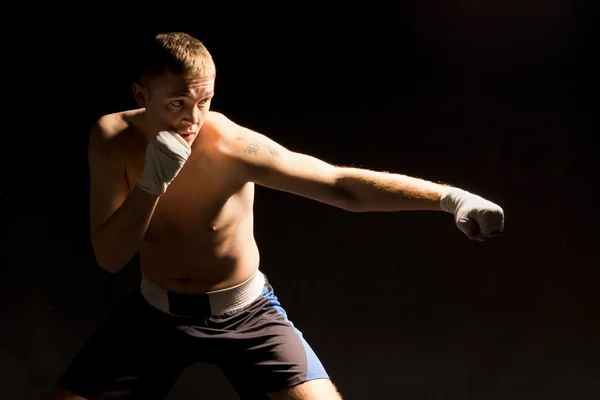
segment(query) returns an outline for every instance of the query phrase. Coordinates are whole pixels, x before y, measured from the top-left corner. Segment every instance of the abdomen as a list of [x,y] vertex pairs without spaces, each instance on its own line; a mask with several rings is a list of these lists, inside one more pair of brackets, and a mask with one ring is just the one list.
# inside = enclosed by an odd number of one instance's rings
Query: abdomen
[[172,197],[170,202],[159,203],[148,230],[140,249],[140,261],[142,272],[146,277],[158,284],[169,289],[189,293],[198,293],[226,288],[241,283],[250,277],[259,265],[259,254],[253,233],[253,216],[252,211],[253,187],[243,189],[230,198],[215,212],[209,212],[214,205],[175,202],[176,198]]

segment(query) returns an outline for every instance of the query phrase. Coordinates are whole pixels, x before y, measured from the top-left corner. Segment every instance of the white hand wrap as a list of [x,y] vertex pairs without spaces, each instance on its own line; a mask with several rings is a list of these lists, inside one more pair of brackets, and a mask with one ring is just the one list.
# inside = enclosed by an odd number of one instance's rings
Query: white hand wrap
[[136,184],[143,190],[155,195],[160,195],[166,192],[168,186],[177,175],[187,160],[191,152],[191,148],[183,138],[177,134],[166,131],[161,131],[147,144],[145,166]]
[[503,231],[504,227],[504,213],[502,208],[495,204],[479,196],[457,188],[449,188],[442,196],[440,200],[440,207],[444,211],[454,214],[456,224],[461,231],[471,238],[480,239],[487,237],[492,237]]

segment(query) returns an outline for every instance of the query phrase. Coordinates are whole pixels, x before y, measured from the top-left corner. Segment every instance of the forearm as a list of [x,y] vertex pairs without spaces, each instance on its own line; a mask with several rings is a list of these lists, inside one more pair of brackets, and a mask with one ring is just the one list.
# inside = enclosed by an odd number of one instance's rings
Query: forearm
[[108,219],[92,232],[91,241],[97,261],[101,268],[109,272],[115,273],[122,269],[133,257],[139,249],[140,244],[145,234],[160,196],[150,194],[135,186],[131,191],[128,197],[118,210]]
[[338,182],[341,188],[349,197],[352,205],[351,210],[359,212],[382,211],[427,210],[440,211],[440,198],[448,186],[404,175],[353,168],[342,168]]

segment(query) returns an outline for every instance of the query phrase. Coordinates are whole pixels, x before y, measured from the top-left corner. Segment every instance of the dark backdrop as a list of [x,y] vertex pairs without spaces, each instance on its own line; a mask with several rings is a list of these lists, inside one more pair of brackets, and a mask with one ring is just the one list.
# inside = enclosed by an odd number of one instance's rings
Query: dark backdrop
[[[87,136],[91,125],[102,114],[135,107],[130,89],[130,47],[139,38],[162,31],[183,30],[205,41],[219,68],[213,108],[291,148],[337,164],[397,172],[457,185],[499,203],[507,213],[504,236],[485,243],[470,242],[454,225],[451,215],[431,212],[351,213],[295,196],[259,187],[256,193],[256,237],[262,252],[262,270],[268,275],[289,314],[321,358],[343,395],[349,399],[594,399],[600,395],[600,360],[596,190],[590,83],[595,79],[586,46],[590,18],[585,8],[567,0],[506,2],[492,1],[412,2],[393,8],[370,5],[286,4],[218,10],[195,4],[142,5],[135,11],[88,9],[36,9],[45,24],[20,25],[34,34],[33,40],[11,36],[10,44],[21,51],[5,67],[26,73],[8,85],[26,98],[13,105],[20,135],[4,135],[18,147],[4,147],[5,185],[2,194],[2,340],[0,390],[3,399],[41,399],[46,395],[67,364],[110,311],[139,281],[136,259],[120,274],[108,274],[95,265],[88,234]],[[236,399],[220,370],[199,364],[184,372],[168,399]]]

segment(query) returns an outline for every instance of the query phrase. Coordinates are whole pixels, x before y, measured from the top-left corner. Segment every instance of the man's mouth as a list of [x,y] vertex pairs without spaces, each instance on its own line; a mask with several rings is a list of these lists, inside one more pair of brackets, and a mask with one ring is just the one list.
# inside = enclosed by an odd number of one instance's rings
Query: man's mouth
[[197,133],[193,128],[182,131],[179,131],[178,134],[183,137],[193,135]]
[[185,133],[179,133],[180,137],[181,137],[185,140],[189,142],[195,137],[195,133],[187,133],[183,132]]

